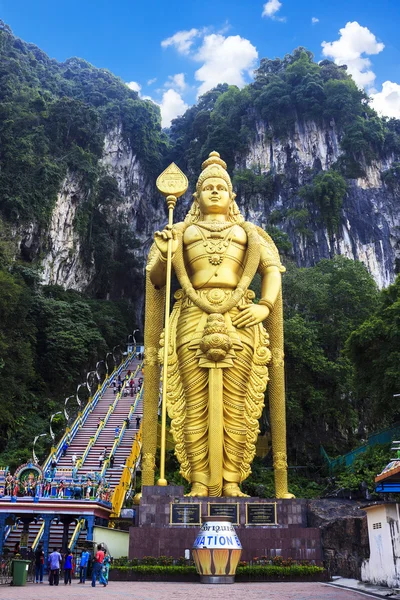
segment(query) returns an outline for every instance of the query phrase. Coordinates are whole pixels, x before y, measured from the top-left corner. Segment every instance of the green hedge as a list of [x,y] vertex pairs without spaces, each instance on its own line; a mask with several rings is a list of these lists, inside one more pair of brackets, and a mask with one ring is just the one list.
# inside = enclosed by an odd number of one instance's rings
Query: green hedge
[[[270,565],[253,565],[251,566],[239,566],[237,569],[237,576],[249,578],[291,579],[322,575],[325,572],[323,567],[304,565],[294,565],[289,567]],[[180,575],[192,575],[196,574],[196,567],[188,565],[138,565],[136,566],[117,566],[112,568],[112,571],[116,571],[122,573],[132,573],[143,575],[169,575],[173,576]]]

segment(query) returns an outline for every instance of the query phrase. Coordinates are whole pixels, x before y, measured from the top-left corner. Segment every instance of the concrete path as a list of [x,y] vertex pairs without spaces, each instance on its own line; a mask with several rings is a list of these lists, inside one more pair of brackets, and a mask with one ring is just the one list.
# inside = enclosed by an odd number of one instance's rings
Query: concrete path
[[205,600],[333,600],[359,600],[363,598],[372,598],[373,596],[318,583],[260,583],[225,585],[218,586],[182,583],[146,582],[110,582],[107,588],[97,585],[94,590],[88,582],[84,585],[80,585],[74,580],[71,586],[62,584],[57,588],[49,586],[47,582],[43,584],[29,584],[25,587],[18,587],[0,586],[0,600],[39,600],[61,598],[65,600],[92,600],[98,597],[109,600],[188,600],[195,597]]

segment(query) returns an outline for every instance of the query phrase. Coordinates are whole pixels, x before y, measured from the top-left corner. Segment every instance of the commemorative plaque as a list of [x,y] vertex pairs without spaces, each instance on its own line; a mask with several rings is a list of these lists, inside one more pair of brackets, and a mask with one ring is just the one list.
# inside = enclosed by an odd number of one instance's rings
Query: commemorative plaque
[[232,518],[232,522],[235,526],[239,524],[239,503],[208,503],[208,516],[213,516],[228,517]]
[[246,525],[275,525],[277,522],[276,503],[246,503]]
[[201,507],[201,503],[170,503],[170,524],[175,525],[200,525]]

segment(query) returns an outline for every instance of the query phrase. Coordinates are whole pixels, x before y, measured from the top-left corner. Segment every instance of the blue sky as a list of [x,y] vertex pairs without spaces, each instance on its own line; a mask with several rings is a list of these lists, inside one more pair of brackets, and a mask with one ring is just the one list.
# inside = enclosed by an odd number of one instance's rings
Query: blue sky
[[164,125],[195,102],[198,94],[223,81],[241,86],[252,80],[252,71],[263,57],[282,57],[301,44],[310,49],[318,60],[328,57],[340,64],[348,64],[357,83],[371,95],[375,107],[383,114],[400,117],[400,45],[399,40],[400,0],[334,0],[329,1],[313,0],[212,0],[160,1],[114,0],[0,0],[0,16],[12,29],[16,35],[39,46],[51,57],[61,61],[72,56],[82,57],[97,67],[108,69],[139,90],[142,97],[150,97],[161,105]]

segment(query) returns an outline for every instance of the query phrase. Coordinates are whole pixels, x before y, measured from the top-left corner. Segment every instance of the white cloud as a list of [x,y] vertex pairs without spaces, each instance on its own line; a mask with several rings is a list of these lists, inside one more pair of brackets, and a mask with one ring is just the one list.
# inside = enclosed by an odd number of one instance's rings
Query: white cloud
[[339,39],[333,42],[322,42],[323,55],[333,59],[336,64],[341,65],[346,64],[349,72],[358,86],[368,88],[372,87],[376,77],[371,68],[371,62],[367,56],[380,53],[384,48],[384,44],[378,41],[373,33],[366,27],[362,27],[357,21],[352,22],[348,22],[345,27],[339,30],[340,35]]
[[139,93],[141,89],[142,86],[138,83],[134,81],[132,81],[126,84],[131,90],[132,90]]
[[319,22],[319,18],[314,17],[313,16],[311,20],[313,25],[314,24],[315,24]]
[[187,85],[185,81],[185,77],[184,73],[179,73],[168,77],[168,81],[165,85],[170,88],[178,89],[182,91],[187,87]]
[[400,119],[400,85],[391,81],[387,81],[383,83],[381,92],[371,94],[371,102],[372,106],[379,114],[390,117]]
[[278,0],[269,0],[264,4],[263,9],[262,16],[264,17],[275,18],[276,13],[281,9],[282,3]]
[[157,80],[156,76],[155,78],[150,79],[147,81],[147,85],[149,86],[153,84],[157,81]]
[[242,87],[245,83],[244,74],[251,73],[258,57],[257,49],[246,39],[239,36],[240,35],[225,37],[220,34],[211,34],[205,36],[201,46],[194,56],[194,60],[205,63],[195,72],[195,80],[202,82],[198,91],[198,96],[203,94],[220,83],[225,83],[232,84]]
[[189,107],[184,101],[179,93],[172,89],[168,89],[163,95],[162,100],[160,105],[162,121],[162,127],[169,127],[172,120],[178,116],[182,115]]
[[161,42],[161,46],[164,48],[171,46],[175,47],[179,53],[184,54],[189,54],[191,47],[194,43],[194,39],[200,35],[202,32],[195,28],[190,29],[192,30],[184,30],[176,32],[173,36],[165,39]]

